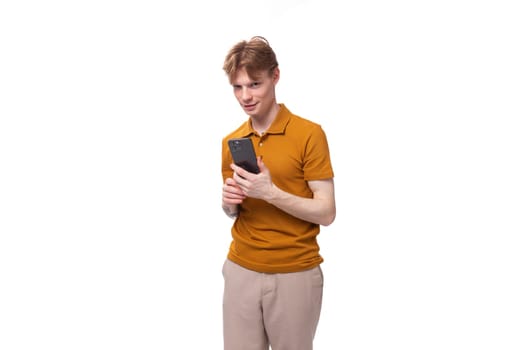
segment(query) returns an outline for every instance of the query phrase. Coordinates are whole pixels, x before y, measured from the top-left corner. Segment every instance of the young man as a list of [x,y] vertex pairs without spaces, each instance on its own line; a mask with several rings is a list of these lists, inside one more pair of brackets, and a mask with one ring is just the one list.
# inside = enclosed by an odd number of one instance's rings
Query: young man
[[[276,56],[266,39],[257,36],[248,41],[242,41],[233,46],[228,53],[223,66],[237,100],[249,119],[222,140],[222,173],[223,179],[222,208],[227,215],[235,219],[231,231],[233,239],[223,269],[225,283],[223,301],[224,350],[268,350],[270,345],[273,350],[308,350],[313,348],[313,341],[321,310],[323,286],[323,277],[320,265],[323,261],[316,238],[320,231],[320,225],[327,226],[334,221],[336,213],[333,174],[326,136],[320,125],[293,114],[281,103],[276,102],[276,85],[279,81],[280,73]],[[259,174],[251,173],[234,164],[228,146],[228,139],[250,137],[256,150]]]

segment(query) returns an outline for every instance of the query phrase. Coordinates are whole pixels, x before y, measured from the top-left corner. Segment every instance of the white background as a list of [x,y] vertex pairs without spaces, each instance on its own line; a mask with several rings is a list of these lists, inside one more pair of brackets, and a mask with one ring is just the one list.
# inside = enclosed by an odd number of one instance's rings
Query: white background
[[0,8],[0,349],[127,349],[222,349],[222,266],[230,240],[230,220],[221,213],[220,138],[247,118],[236,103],[221,67],[225,54],[234,43],[258,34],[266,37],[277,53],[282,76],[276,93],[292,112],[321,123],[329,139],[336,179],[338,218],[319,235],[325,278],[325,296],[315,349],[506,349],[525,349],[525,223],[525,143],[523,121],[525,114],[525,13],[516,1],[275,1],[102,1],[2,1]]

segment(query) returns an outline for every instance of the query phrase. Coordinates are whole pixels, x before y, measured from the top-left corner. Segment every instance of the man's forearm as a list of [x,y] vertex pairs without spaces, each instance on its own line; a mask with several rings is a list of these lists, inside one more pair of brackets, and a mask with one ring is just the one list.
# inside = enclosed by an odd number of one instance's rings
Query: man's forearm
[[333,195],[333,189],[330,184],[327,189],[313,198],[304,198],[286,192],[274,186],[271,195],[266,199],[267,202],[296,217],[303,220],[322,225],[327,226],[331,224],[335,218],[335,201]]
[[239,210],[238,205],[223,205],[222,208],[225,213],[228,217],[233,218],[237,217],[238,215]]

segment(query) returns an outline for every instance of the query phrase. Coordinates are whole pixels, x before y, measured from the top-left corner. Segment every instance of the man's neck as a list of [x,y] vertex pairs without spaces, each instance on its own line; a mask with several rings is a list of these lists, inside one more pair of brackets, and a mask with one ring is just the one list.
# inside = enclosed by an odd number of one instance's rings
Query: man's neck
[[266,116],[262,118],[251,117],[252,128],[256,131],[261,135],[265,133],[266,131],[271,125],[275,119],[280,109],[280,105],[279,104],[275,104]]

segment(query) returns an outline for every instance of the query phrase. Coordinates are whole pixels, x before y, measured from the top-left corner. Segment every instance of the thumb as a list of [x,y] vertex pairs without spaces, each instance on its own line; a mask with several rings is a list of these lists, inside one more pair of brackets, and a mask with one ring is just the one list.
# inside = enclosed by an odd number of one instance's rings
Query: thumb
[[262,156],[258,156],[257,159],[257,164],[261,172],[266,171],[267,168],[266,167],[263,161],[262,160]]

